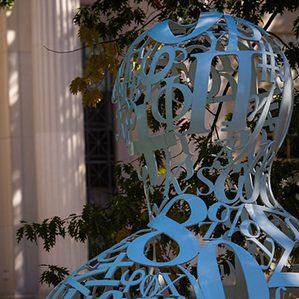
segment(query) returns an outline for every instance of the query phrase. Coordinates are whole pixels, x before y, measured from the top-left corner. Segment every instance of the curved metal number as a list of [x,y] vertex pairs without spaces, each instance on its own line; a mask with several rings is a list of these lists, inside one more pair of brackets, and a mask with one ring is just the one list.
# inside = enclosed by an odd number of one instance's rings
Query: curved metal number
[[239,273],[239,275],[244,275],[247,291],[248,299],[269,299],[269,292],[266,278],[256,262],[248,252],[241,247],[229,241],[223,240],[213,240],[204,246],[202,249],[198,259],[198,277],[199,283],[203,292],[203,298],[211,299],[214,298],[224,299],[226,298],[218,267],[216,256],[217,245],[224,244],[231,248],[238,259],[243,273]]
[[[127,252],[128,256],[130,259],[143,265],[152,266],[172,266],[182,264],[187,262],[194,258],[200,251],[200,246],[195,235],[188,230],[187,227],[197,224],[205,219],[207,215],[207,209],[205,204],[199,197],[189,194],[183,194],[175,197],[164,207],[159,216],[154,219],[147,225],[154,230],[134,240],[129,246]],[[150,240],[158,236],[163,233],[176,242],[180,248],[178,256],[166,262],[150,261],[144,254],[145,249]],[[165,215],[178,200],[182,200],[187,202],[190,208],[191,213],[188,219],[184,223],[180,224]],[[188,243],[188,247],[184,245]]]
[[[119,69],[114,87],[112,100],[117,106],[117,115],[119,122],[119,134],[130,148],[131,154],[144,156],[145,164],[139,172],[144,188],[150,220],[147,228],[132,235],[102,253],[73,273],[50,293],[48,298],[72,298],[79,297],[107,299],[138,298],[181,298],[216,299],[235,298],[264,299],[299,298],[299,274],[291,259],[299,240],[299,222],[280,206],[271,191],[270,176],[272,162],[286,134],[291,115],[293,92],[291,73],[280,43],[261,28],[245,20],[215,12],[202,13],[196,23],[184,25],[167,20],[140,35],[132,44]],[[211,134],[217,149],[209,166],[197,162],[198,152],[193,139],[202,140]],[[156,186],[162,186],[164,198],[159,206],[151,204]],[[178,207],[187,214],[183,223],[178,222],[174,212]],[[159,172],[156,155],[158,151],[164,159],[165,172]],[[211,127],[219,104],[223,106],[218,121]],[[187,185],[188,179],[194,179],[199,185],[192,189]],[[177,251],[171,251],[171,244],[163,239],[173,240]],[[156,125],[155,131],[150,131],[149,119]]]

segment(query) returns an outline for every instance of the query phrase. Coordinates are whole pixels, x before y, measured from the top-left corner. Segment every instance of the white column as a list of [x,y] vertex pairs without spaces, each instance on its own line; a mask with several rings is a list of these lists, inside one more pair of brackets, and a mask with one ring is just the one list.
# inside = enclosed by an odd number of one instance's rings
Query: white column
[[0,80],[1,84],[0,87],[0,201],[1,205],[0,212],[0,280],[0,297],[8,296],[12,294],[15,286],[14,263],[14,231],[13,222],[12,195],[11,176],[12,172],[11,157],[11,143],[10,120],[9,112],[10,110],[8,99],[8,69],[7,56],[8,58],[6,39],[6,16],[3,10],[0,13]]
[[[72,22],[73,15],[80,4],[79,0],[50,0],[33,0],[32,15],[32,42],[33,49],[32,53],[34,90],[33,95],[35,142],[37,189],[37,210],[39,221],[55,215],[65,218],[71,213],[76,213],[81,211],[86,199],[85,194],[84,140],[83,129],[83,113],[80,99],[71,95],[68,88],[70,81],[81,73],[81,52],[76,52],[65,54],[56,54],[45,49],[44,46],[57,50],[66,50],[80,47],[77,37],[76,29]],[[49,255],[40,247],[40,262],[48,264],[55,264],[68,267],[72,270],[87,260],[87,248],[68,239],[58,241],[53,251]]]
[[1,232],[1,260],[0,269],[3,286],[1,286],[0,296],[5,298],[24,297],[33,297],[39,287],[38,280],[38,248],[33,244],[26,242],[17,245],[16,238],[16,230],[19,226],[20,220],[25,219],[32,221],[36,221],[35,163],[32,100],[31,40],[30,3],[17,2],[14,10],[6,12],[6,17],[1,17],[3,38],[1,38],[1,73],[3,77],[1,81],[1,135],[2,139],[1,150],[1,184],[0,188],[1,196],[1,218],[4,228]]
[[72,19],[76,9],[80,6],[79,0],[16,0],[13,10],[8,12],[0,11],[0,163],[0,298],[44,298],[48,289],[39,285],[40,264],[55,264],[68,267],[73,270],[87,260],[87,246],[76,243],[70,239],[58,240],[57,245],[53,251],[46,253],[42,248],[42,244],[35,245],[26,240],[17,245],[15,234],[21,220],[32,222],[40,221],[55,216],[66,217],[71,213],[77,213],[81,211],[86,199],[85,194],[83,115],[80,99],[69,94],[68,86],[72,79],[81,74],[81,52],[61,55],[49,52],[43,46],[58,49],[72,49],[80,46]]

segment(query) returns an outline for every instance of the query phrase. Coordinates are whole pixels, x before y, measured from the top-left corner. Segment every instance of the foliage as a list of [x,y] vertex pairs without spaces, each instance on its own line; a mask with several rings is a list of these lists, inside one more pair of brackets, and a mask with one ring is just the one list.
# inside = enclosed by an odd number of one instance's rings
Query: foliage
[[[122,1],[116,0],[96,0],[93,5],[79,8],[74,18],[74,22],[79,28],[78,33],[88,57],[83,76],[75,78],[70,85],[70,91],[74,94],[81,94],[84,105],[94,107],[104,98],[101,89],[102,82],[108,74],[114,78],[121,58],[129,44],[144,30],[152,23],[167,18],[177,21],[183,20],[189,22],[194,22],[201,11],[216,10],[225,12],[248,20],[254,23],[262,25],[262,21],[266,14],[271,14],[268,20],[264,26],[267,30],[277,15],[282,15],[287,11],[296,11],[299,7],[299,2],[295,0],[278,1],[270,0],[248,0],[240,1],[224,0],[201,1],[193,0],[145,0]],[[48,251],[55,246],[57,237],[65,238],[67,235],[79,242],[89,241],[94,255],[130,234],[147,226],[148,220],[146,205],[143,194],[143,186],[139,179],[136,171],[132,164],[117,164],[116,169],[116,184],[118,188],[104,208],[89,204],[84,205],[81,215],[73,214],[64,219],[56,216],[41,223],[31,223],[23,222],[23,226],[17,232],[17,241],[24,238],[34,242],[41,238],[45,250]],[[287,210],[296,213],[299,209],[298,205],[294,199],[294,193],[299,193],[296,181],[299,174],[299,163],[285,158],[291,158],[283,155],[288,151],[282,149],[280,159],[273,164],[273,175],[274,191]],[[67,268],[49,265],[47,270],[42,274],[41,282],[55,285],[68,273]],[[197,161],[198,165],[209,163],[216,148],[205,138],[194,139],[195,147],[203,148]],[[296,70],[299,65],[299,46],[297,42],[293,41],[288,43],[284,43],[287,55],[292,67]],[[290,144],[294,144],[294,140],[297,136],[298,120],[298,111],[293,118],[290,132],[287,139]],[[198,179],[194,176],[185,182],[190,189],[198,187]],[[172,211],[174,219],[182,219],[185,207]],[[161,189],[157,187],[154,191],[154,202],[159,203],[162,199]],[[299,17],[294,24],[294,37],[299,37]],[[148,121],[154,131],[159,129],[153,120]],[[157,160],[161,161],[160,153],[156,152]],[[159,163],[160,170],[163,171],[163,165]],[[164,242],[168,240],[162,240],[161,249]],[[297,104],[295,111],[299,110]],[[143,163],[142,160],[135,163]],[[232,116],[227,114],[228,119]]]
[[12,8],[14,4],[14,0],[0,0],[0,10],[1,8],[4,9],[10,9]]
[[299,115],[299,95],[297,91],[294,100],[294,108],[293,115],[287,137],[283,145],[278,154],[278,158],[274,161],[273,165],[271,181],[272,181],[273,192],[280,203],[284,208],[296,217],[298,216],[299,212],[299,161],[298,157],[299,149],[298,139]]
[[[165,19],[171,19],[175,21],[194,22],[197,20],[198,16],[201,11],[215,10],[222,11],[232,15],[244,18],[256,24],[263,26],[262,22],[267,13],[271,16],[263,28],[268,29],[275,16],[284,14],[287,11],[295,11],[299,6],[299,2],[295,0],[282,1],[272,0],[257,1],[257,0],[234,1],[228,0],[224,1],[220,0],[203,1],[193,0],[184,1],[162,0],[146,0],[122,1],[114,0],[110,1],[104,0],[98,0],[90,6],[84,6],[79,8],[74,18],[74,22],[79,28],[79,35],[82,42],[88,50],[88,58],[86,71],[83,77],[78,77],[73,80],[70,86],[71,92],[75,94],[81,93],[84,105],[95,107],[103,97],[98,90],[108,69],[111,74],[113,79],[114,77],[123,53],[128,45],[143,31],[150,25],[157,21]],[[284,43],[286,48],[286,54],[293,68],[298,68],[299,46],[298,42],[292,41]],[[293,29],[294,37],[298,38],[299,30],[299,17],[295,20]]]
[[[136,171],[132,164],[117,164],[116,169],[116,178],[119,189],[114,195],[104,208],[96,206],[95,204],[89,203],[84,206],[81,215],[71,214],[66,218],[63,219],[57,216],[50,219],[46,219],[41,223],[29,223],[22,221],[23,225],[17,230],[17,241],[19,242],[24,238],[35,243],[39,239],[42,241],[44,250],[49,252],[55,245],[58,237],[65,238],[67,235],[79,242],[83,242],[90,241],[91,251],[95,255],[132,233],[145,227],[148,222],[148,216],[146,208],[145,201],[140,197],[143,192],[143,186],[139,179]],[[68,273],[66,268],[53,265],[48,265],[48,269],[42,273],[40,281],[44,283],[56,285]]]
[[52,283],[55,287],[61,281],[63,280],[65,276],[69,275],[69,270],[65,267],[59,267],[55,265],[49,265],[44,264],[40,265],[43,266],[47,267],[48,270],[44,271],[41,275],[40,280],[41,283],[45,283],[49,285],[50,287]]
[[[113,77],[115,77],[117,70],[117,51],[118,47],[116,43],[106,43],[101,45],[101,47],[97,49],[93,49],[93,54],[88,58],[85,68],[83,77],[77,77],[71,82],[70,86],[70,90],[72,94],[81,93],[84,106],[94,107],[100,102],[103,96],[101,92],[101,85],[108,70]],[[79,35],[82,41],[84,40],[86,44],[90,47],[92,47],[93,37],[93,32],[86,30],[86,27],[81,27],[79,30]]]

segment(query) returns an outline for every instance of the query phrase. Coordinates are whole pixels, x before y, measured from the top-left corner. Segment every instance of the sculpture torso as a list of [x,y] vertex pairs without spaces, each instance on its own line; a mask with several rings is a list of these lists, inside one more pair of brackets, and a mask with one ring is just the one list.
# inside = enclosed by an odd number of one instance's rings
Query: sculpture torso
[[[182,25],[165,21],[142,34],[131,46],[120,68],[113,92],[113,100],[117,105],[117,113],[120,125],[120,136],[125,139],[132,153],[141,156],[144,161],[140,170],[140,178],[143,182],[150,216],[149,227],[127,238],[104,252],[82,267],[57,287],[50,297],[72,297],[75,293],[90,298],[198,298],[206,299],[243,298],[281,298],[284,293],[298,297],[299,275],[289,261],[298,243],[298,222],[278,204],[271,191],[270,180],[271,164],[288,128],[292,105],[292,82],[288,65],[279,43],[260,28],[244,20],[217,13],[202,13],[196,24]],[[186,218],[183,223],[176,222],[170,214],[173,209],[185,210]],[[154,204],[152,194],[157,185],[163,188],[163,200]],[[202,152],[207,145],[213,151],[207,164],[203,163]],[[165,168],[163,172],[158,170],[157,156],[162,157]]]

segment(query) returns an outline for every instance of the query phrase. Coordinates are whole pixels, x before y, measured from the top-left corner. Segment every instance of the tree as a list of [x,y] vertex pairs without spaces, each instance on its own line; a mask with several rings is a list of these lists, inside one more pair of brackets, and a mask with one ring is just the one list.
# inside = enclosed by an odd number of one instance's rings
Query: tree
[[15,0],[0,0],[0,8],[5,9],[11,9],[13,7],[14,1]]
[[[104,100],[100,90],[101,83],[108,71],[114,79],[121,58],[126,51],[126,47],[143,31],[154,22],[166,19],[177,21],[183,20],[190,23],[196,21],[201,11],[217,10],[246,19],[262,26],[267,30],[278,15],[282,15],[287,11],[296,11],[299,7],[299,2],[295,0],[283,1],[270,0],[258,1],[244,0],[246,1],[216,0],[205,2],[201,2],[194,0],[185,1],[161,0],[150,0],[144,1],[136,0],[132,1],[104,0],[97,0],[93,5],[79,8],[74,18],[74,22],[79,28],[79,35],[83,44],[89,54],[84,75],[73,80],[70,85],[70,89],[73,94],[81,93],[84,105],[94,107]],[[143,193],[143,187],[133,164],[117,164],[116,169],[116,182],[117,188],[105,208],[98,207],[92,204],[86,204],[80,215],[70,214],[65,220],[55,216],[40,223],[24,223],[17,233],[18,242],[23,238],[36,242],[40,238],[43,242],[44,248],[47,252],[55,245],[57,237],[64,237],[68,235],[77,241],[84,242],[89,238],[95,254],[133,232],[145,227],[148,221],[145,201],[141,200],[139,195]],[[281,156],[274,164],[273,182],[279,199],[290,212],[299,210],[298,204],[290,197],[299,192],[295,177],[299,174],[299,163],[290,163],[290,156]],[[50,284],[57,284],[68,272],[67,268],[50,265],[48,269],[42,274],[41,281]],[[197,140],[196,146],[204,149],[198,158],[198,163],[208,163],[212,156],[217,150],[217,146],[210,142],[209,138],[201,138]],[[298,75],[299,61],[299,42],[286,42],[282,41],[285,46],[286,53],[293,69]],[[291,129],[287,138],[287,144],[292,147],[297,136],[297,129]],[[162,200],[162,191],[156,187],[153,198],[157,202]],[[294,23],[294,37],[299,38],[299,16]],[[296,104],[292,128],[297,128],[298,120],[298,106]],[[193,177],[185,183],[195,188],[198,184],[197,178]],[[183,216],[184,207],[180,208],[173,217],[180,220]],[[163,171],[163,159],[156,153],[160,171]],[[153,131],[158,130],[157,124],[153,120],[150,124]],[[269,13],[268,21],[263,25],[261,21]],[[221,104],[214,118],[217,120],[220,114]],[[216,121],[214,121],[211,136],[216,130]],[[142,159],[134,163],[143,164]],[[141,1],[145,8],[140,8]],[[298,103],[298,94],[295,99]]]

